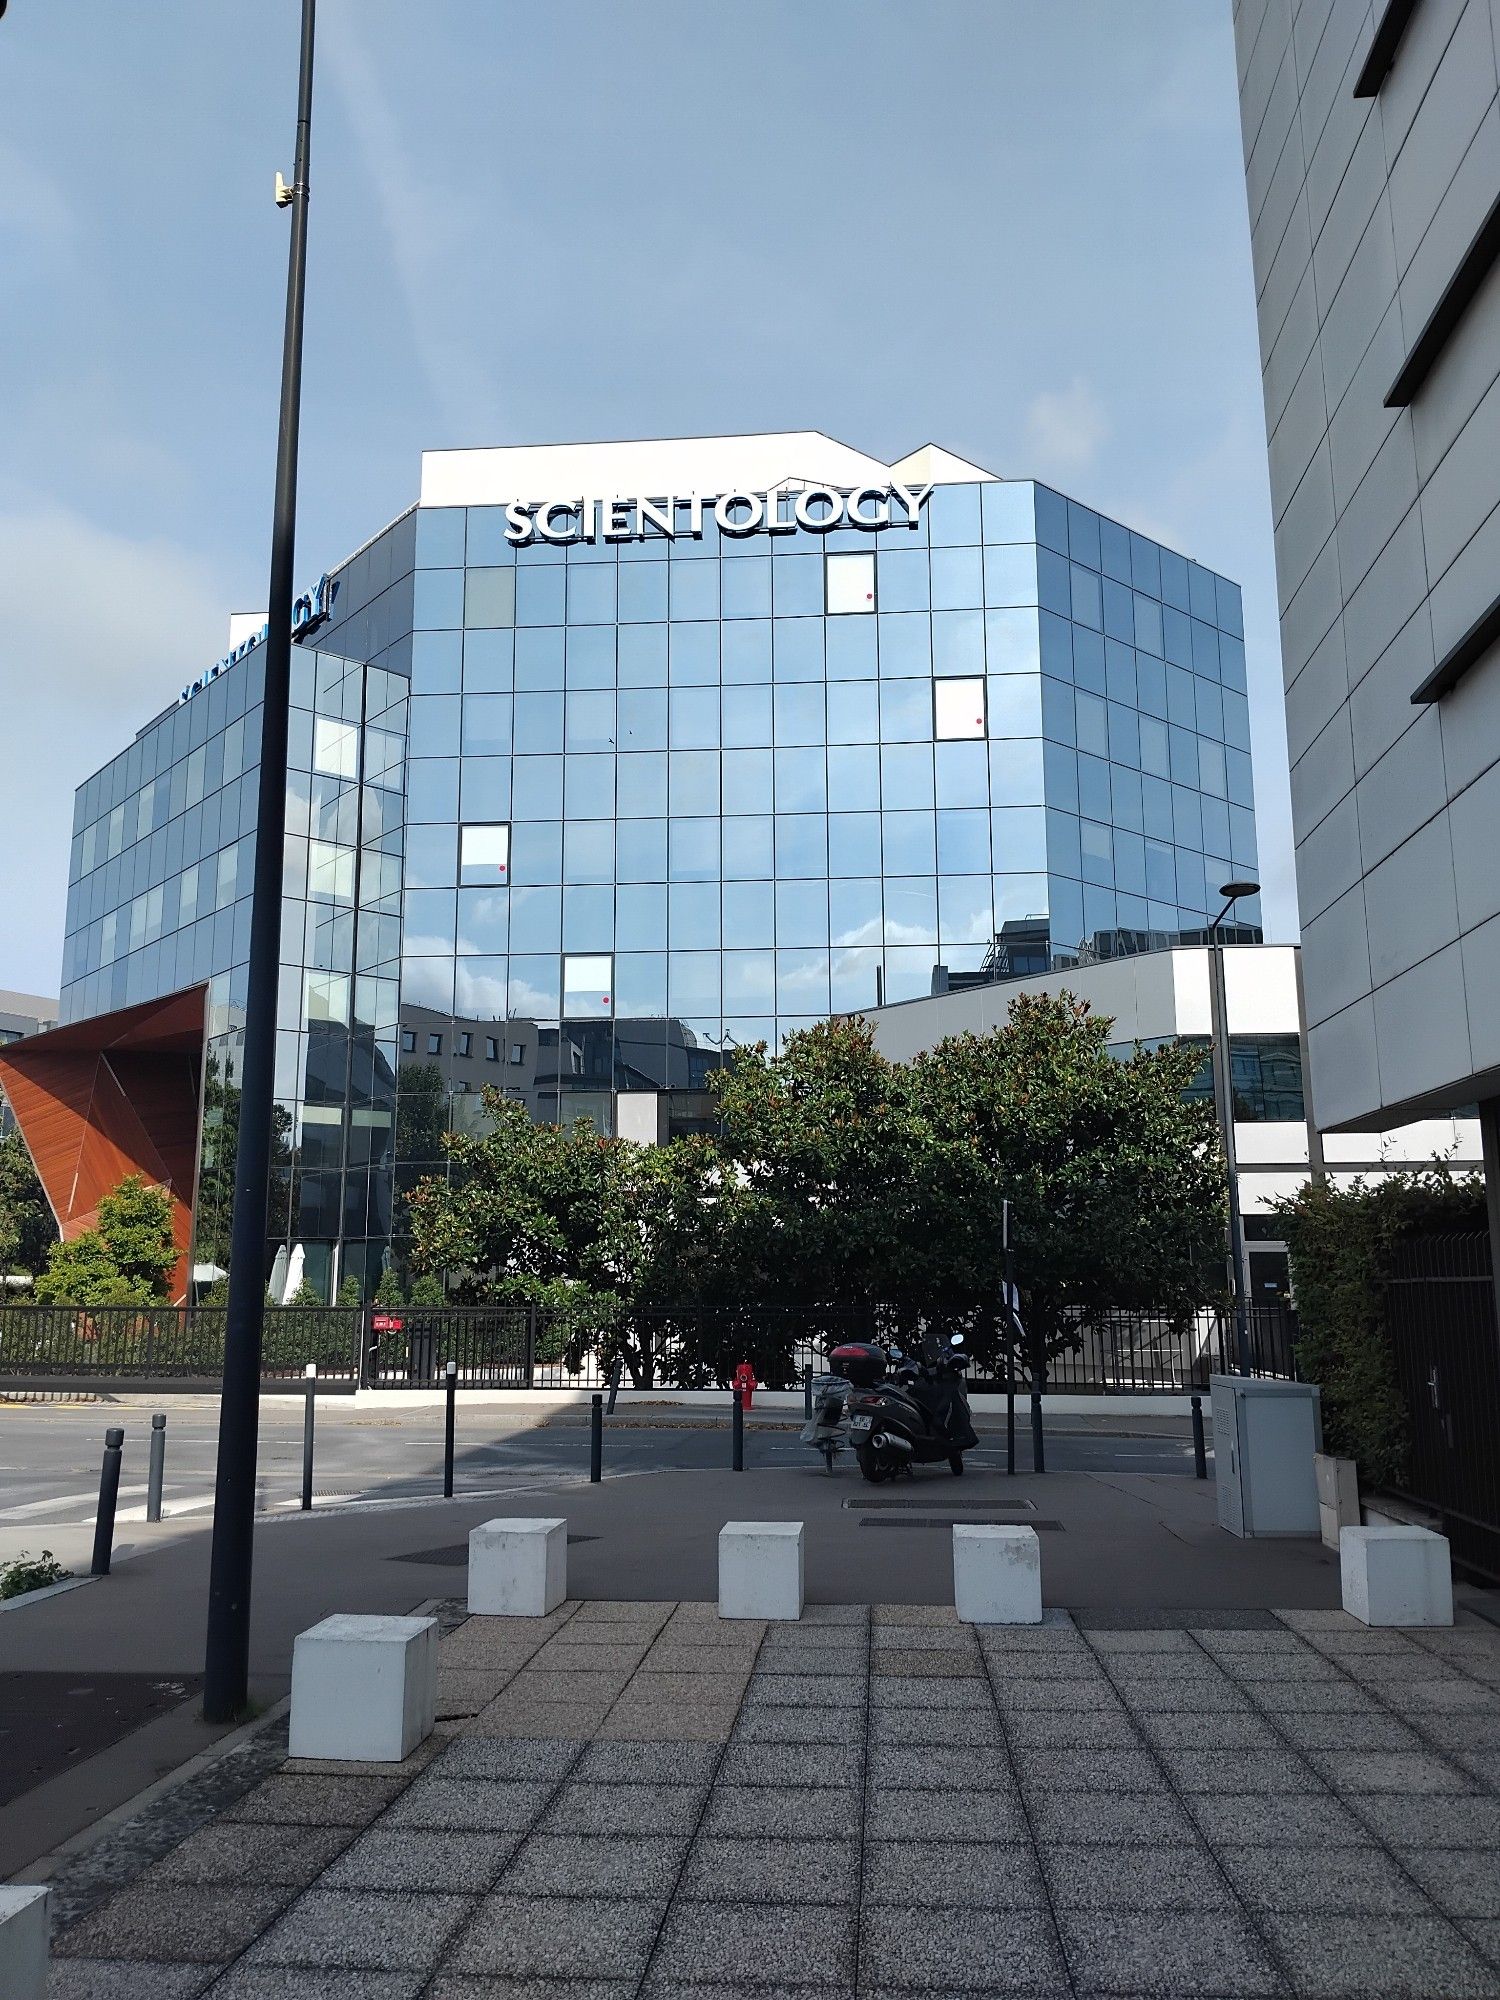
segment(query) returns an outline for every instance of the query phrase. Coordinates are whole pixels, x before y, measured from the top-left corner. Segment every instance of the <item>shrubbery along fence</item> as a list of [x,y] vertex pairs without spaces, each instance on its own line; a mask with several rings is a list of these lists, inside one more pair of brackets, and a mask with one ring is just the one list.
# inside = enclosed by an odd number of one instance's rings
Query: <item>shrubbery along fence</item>
[[[436,1386],[451,1359],[461,1388],[594,1389],[606,1386],[618,1359],[627,1388],[722,1387],[747,1357],[768,1387],[795,1387],[806,1368],[822,1372],[831,1348],[846,1339],[916,1340],[921,1332],[882,1308],[798,1307],[632,1312],[581,1345],[575,1327],[536,1305],[457,1307],[283,1307],[265,1312],[262,1376],[268,1386],[300,1384],[311,1360],[330,1391]],[[0,1306],[0,1389],[33,1390],[147,1383],[186,1390],[214,1384],[222,1374],[226,1313],[222,1307],[80,1308]],[[1144,1394],[1204,1388],[1211,1374],[1237,1369],[1235,1334],[1230,1315],[1206,1309],[1187,1323],[1122,1312],[1080,1329],[1075,1340],[1048,1358],[1044,1387],[1053,1392]],[[1285,1308],[1256,1306],[1251,1315],[1252,1367],[1256,1374],[1292,1377],[1295,1321]],[[975,1369],[971,1386],[978,1393],[1004,1390],[1003,1374]],[[1030,1392],[1034,1374],[1023,1358],[1014,1372],[1017,1391]]]

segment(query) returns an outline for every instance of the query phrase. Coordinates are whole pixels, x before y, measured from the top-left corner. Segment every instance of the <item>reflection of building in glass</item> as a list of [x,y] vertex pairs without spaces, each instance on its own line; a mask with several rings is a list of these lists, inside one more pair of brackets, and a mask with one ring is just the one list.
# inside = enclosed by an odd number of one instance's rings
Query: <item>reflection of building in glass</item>
[[[58,1016],[58,1001],[40,996],[0,990],[0,1047],[48,1029],[56,1024]],[[0,1087],[0,1138],[4,1136],[14,1128],[15,1121],[2,1087]]]
[[[814,432],[760,437],[427,454],[420,503],[333,573],[326,621],[300,655],[281,1014],[286,1221],[320,1285],[339,1271],[373,1279],[392,1223],[391,1146],[403,1185],[489,1080],[548,1120],[580,1114],[637,1139],[703,1126],[711,1077],[739,1044],[777,1040],[819,1018],[1029,970],[1103,958],[1203,932],[1217,884],[1256,865],[1239,589],[1193,562],[1033,482],[999,480],[931,446],[890,467]],[[62,1013],[72,1021],[207,980],[213,1062],[231,1080],[247,927],[259,652],[253,646],[81,788],[76,818]],[[209,1094],[205,1190],[227,1186],[226,1140]],[[199,1201],[199,1233],[222,1239],[222,1203]]]

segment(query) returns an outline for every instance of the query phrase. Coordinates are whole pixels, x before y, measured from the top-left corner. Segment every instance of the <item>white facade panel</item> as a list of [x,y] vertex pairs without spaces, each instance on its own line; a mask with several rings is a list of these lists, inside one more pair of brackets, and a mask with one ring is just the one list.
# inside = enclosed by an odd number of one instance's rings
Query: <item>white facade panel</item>
[[888,480],[889,467],[821,433],[807,431],[730,437],[642,440],[424,452],[420,504],[429,507],[492,505],[580,493],[595,498],[760,490],[779,480],[851,485]]

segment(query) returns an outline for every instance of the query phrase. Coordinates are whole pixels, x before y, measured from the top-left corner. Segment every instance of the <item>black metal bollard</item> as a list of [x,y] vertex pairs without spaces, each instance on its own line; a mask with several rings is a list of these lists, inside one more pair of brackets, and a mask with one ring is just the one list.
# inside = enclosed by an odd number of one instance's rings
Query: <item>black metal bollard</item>
[[591,1395],[590,1483],[600,1483],[602,1478],[602,1463],[604,1400],[601,1393]]
[[1006,1365],[1006,1415],[1007,1437],[1007,1475],[1014,1475],[1016,1459],[1014,1357],[1008,1353]]
[[454,1472],[457,1364],[450,1359],[446,1365],[445,1376],[446,1410],[445,1415],[444,1498],[452,1498],[454,1490]]
[[812,1364],[804,1364],[804,1410],[805,1420],[810,1421],[813,1415]]
[[733,1391],[732,1426],[732,1469],[737,1472],[744,1471],[744,1426],[743,1393],[737,1386]]
[[124,1432],[123,1428],[109,1428],[106,1433],[90,1575],[107,1576],[110,1571],[114,1525],[120,1480]]
[[167,1419],[165,1413],[154,1413],[151,1422],[146,1518],[148,1522],[159,1523],[162,1517],[162,1500]]
[[1031,1393],[1031,1420],[1033,1451],[1033,1470],[1038,1473],[1045,1473],[1045,1453],[1041,1391],[1034,1387]]
[[616,1355],[610,1373],[607,1413],[611,1415],[615,1413],[616,1403],[621,1383],[623,1362],[620,1356]]
[[301,1511],[311,1511],[313,1502],[313,1488],[315,1409],[317,1366],[315,1362],[308,1362],[305,1371],[305,1400],[302,1468]]
[[1208,1475],[1207,1468],[1205,1436],[1201,1394],[1192,1394],[1191,1399],[1192,1428],[1196,1478],[1206,1480]]

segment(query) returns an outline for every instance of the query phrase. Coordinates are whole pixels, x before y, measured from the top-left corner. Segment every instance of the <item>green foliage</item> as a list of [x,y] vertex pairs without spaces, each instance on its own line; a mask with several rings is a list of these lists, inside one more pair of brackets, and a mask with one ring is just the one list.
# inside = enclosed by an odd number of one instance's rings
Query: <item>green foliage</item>
[[361,1308],[364,1302],[362,1285],[356,1276],[349,1274],[342,1280],[338,1290],[336,1304],[342,1308]]
[[1296,1354],[1300,1376],[1320,1385],[1325,1446],[1334,1455],[1356,1459],[1364,1485],[1400,1484],[1406,1471],[1410,1421],[1398,1386],[1386,1314],[1386,1293],[1395,1247],[1403,1236],[1484,1228],[1486,1219],[1483,1178],[1452,1174],[1436,1166],[1340,1187],[1310,1181],[1276,1207],[1288,1244],[1299,1333]]
[[68,1578],[72,1573],[57,1562],[51,1551],[44,1550],[36,1558],[23,1551],[13,1558],[0,1561],[0,1600],[15,1598],[32,1591],[45,1588]]
[[309,1278],[304,1277],[299,1284],[295,1293],[285,1302],[288,1306],[301,1308],[326,1307],[327,1302],[320,1291]]
[[408,1303],[415,1308],[442,1308],[446,1302],[446,1295],[442,1278],[430,1275],[418,1276],[411,1286]]
[[178,1257],[172,1234],[172,1202],[166,1189],[149,1186],[141,1175],[132,1175],[99,1203],[97,1227],[51,1247],[47,1265],[33,1289],[37,1303],[87,1306],[150,1305],[167,1299],[168,1281]]
[[398,1273],[394,1266],[389,1266],[381,1275],[375,1291],[373,1303],[378,1306],[390,1308],[403,1306],[406,1302],[405,1293]]
[[1033,1368],[1072,1337],[1075,1324],[1124,1307],[1184,1318],[1212,1294],[1223,1230],[1223,1171],[1210,1108],[1181,1101],[1199,1053],[1173,1047],[1118,1062],[1108,1054],[1108,1024],[1067,996],[1013,1001],[1006,1029],[952,1038],[906,1067],[880,1056],[864,1021],[828,1021],[791,1037],[780,1055],[745,1047],[716,1079],[721,1131],[649,1149],[601,1136],[584,1120],[567,1129],[534,1124],[523,1106],[486,1091],[487,1133],[446,1138],[447,1173],[421,1181],[409,1199],[415,1268],[446,1277],[461,1300],[535,1305],[544,1324],[561,1326],[570,1361],[592,1349],[608,1364],[617,1353],[639,1385],[667,1370],[683,1384],[724,1381],[742,1358],[769,1384],[790,1379],[792,1336],[812,1326],[845,1337],[887,1306],[908,1326],[924,1319],[963,1324],[979,1360],[994,1365],[1010,1332],[1002,1317],[1001,1203],[1008,1197]]
[[45,1268],[51,1246],[57,1241],[57,1225],[20,1131],[15,1129],[0,1140],[0,1273],[28,1273],[35,1277]]

